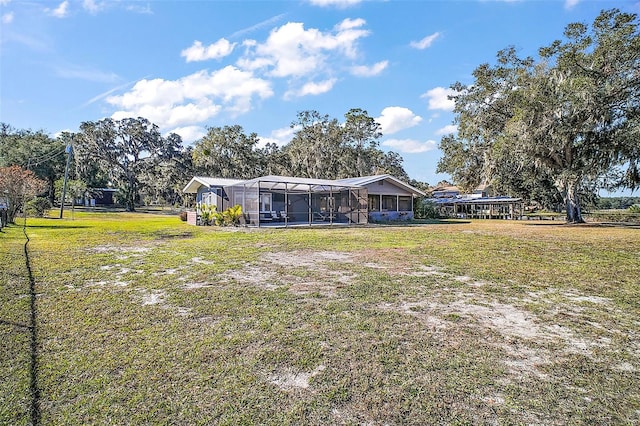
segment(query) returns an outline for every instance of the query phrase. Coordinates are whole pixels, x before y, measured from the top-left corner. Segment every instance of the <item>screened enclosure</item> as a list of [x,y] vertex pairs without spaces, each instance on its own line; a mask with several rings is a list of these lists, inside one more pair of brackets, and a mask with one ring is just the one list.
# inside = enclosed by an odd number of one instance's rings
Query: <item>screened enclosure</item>
[[251,226],[288,226],[322,224],[357,224],[368,223],[367,189],[356,185],[343,184],[328,180],[275,176],[266,176],[238,183],[225,188],[231,204],[242,206],[244,223]]

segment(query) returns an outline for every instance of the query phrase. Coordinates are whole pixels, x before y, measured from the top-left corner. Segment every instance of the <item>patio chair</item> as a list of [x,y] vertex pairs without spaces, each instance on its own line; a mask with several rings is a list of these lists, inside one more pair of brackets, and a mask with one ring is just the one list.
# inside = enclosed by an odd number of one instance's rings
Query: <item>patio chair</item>
[[328,220],[328,216],[324,213],[320,212],[313,212],[313,220],[320,221],[326,221]]
[[278,215],[276,211],[272,211],[270,212],[271,216],[271,219],[275,221],[279,221],[283,219],[282,218],[278,216]]
[[268,222],[272,221],[273,220],[271,214],[269,213],[260,213],[259,216],[261,222],[267,221]]
[[281,220],[290,220],[291,218],[287,215],[286,211],[282,210],[284,211],[280,211],[280,216]]

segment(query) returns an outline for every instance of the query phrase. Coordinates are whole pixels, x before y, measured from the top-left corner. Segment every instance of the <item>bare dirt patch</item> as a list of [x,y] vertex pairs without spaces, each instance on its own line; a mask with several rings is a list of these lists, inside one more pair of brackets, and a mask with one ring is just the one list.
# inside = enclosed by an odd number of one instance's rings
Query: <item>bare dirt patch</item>
[[164,305],[165,300],[168,295],[163,291],[155,291],[151,292],[142,292],[142,306],[149,305]]
[[319,263],[328,262],[338,262],[349,263],[353,262],[353,256],[351,253],[347,253],[328,251],[316,251],[314,252],[290,252],[268,253],[264,254],[261,258],[263,261],[282,266],[295,267],[310,267],[315,266]]
[[97,253],[101,254],[108,253],[115,253],[117,254],[116,258],[120,260],[125,260],[131,257],[140,257],[145,253],[151,250],[151,248],[142,246],[126,246],[104,245],[89,248],[86,250],[92,253]]
[[227,278],[235,280],[241,283],[245,283],[269,290],[275,290],[280,286],[279,281],[279,275],[264,265],[245,265],[242,269],[229,271],[224,274]]
[[295,389],[307,389],[310,385],[310,379],[321,373],[326,368],[324,365],[320,365],[311,372],[295,372],[288,370],[281,371],[274,374],[269,377],[269,382],[275,385],[283,391],[289,391]]
[[[296,294],[320,293],[329,296],[335,294],[336,289],[351,282],[356,279],[357,275],[348,271],[334,270],[327,267],[332,263],[353,263],[353,258],[352,254],[330,251],[305,251],[301,252],[282,252],[276,253],[272,252],[262,255],[256,263],[246,265],[240,269],[230,270],[221,275],[228,280],[233,280],[239,283],[252,285],[268,290],[275,290],[284,286],[289,286],[289,291]],[[322,277],[318,278],[319,273]]]
[[185,283],[182,287],[183,289],[188,290],[192,290],[210,287],[213,285],[207,282],[191,282],[189,283]]
[[211,265],[215,263],[212,261],[206,260],[200,257],[193,257],[191,260],[192,263],[208,265]]

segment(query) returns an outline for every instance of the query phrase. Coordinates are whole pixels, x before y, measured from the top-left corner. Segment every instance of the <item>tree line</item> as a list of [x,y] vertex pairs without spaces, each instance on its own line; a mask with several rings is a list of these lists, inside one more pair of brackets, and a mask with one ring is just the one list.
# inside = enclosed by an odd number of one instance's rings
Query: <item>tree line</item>
[[[194,175],[249,179],[270,174],[327,179],[334,179],[387,173],[404,180],[410,180],[402,165],[403,158],[395,152],[384,152],[379,147],[380,125],[362,109],[352,109],[346,113],[344,122],[315,111],[301,111],[290,125],[295,130],[292,141],[281,147],[271,142],[262,147],[256,133],[248,133],[239,125],[207,128],[207,134],[190,146],[185,146],[180,136],[174,133],[163,136],[156,125],[144,118],[106,119],[81,123],[78,132],[64,132],[56,137],[49,136],[44,131],[18,130],[7,124],[0,124],[0,165],[2,176],[19,176],[0,185],[15,185],[28,178],[31,183],[29,193],[42,193],[52,204],[60,201],[61,179],[64,175],[67,150],[72,149],[73,159],[67,188],[72,199],[94,188],[117,187],[118,201],[131,211],[147,199],[173,205],[183,205],[185,201],[182,189]],[[11,197],[14,205],[22,204],[26,186],[13,189]],[[425,188],[427,184],[411,180],[414,185]]]

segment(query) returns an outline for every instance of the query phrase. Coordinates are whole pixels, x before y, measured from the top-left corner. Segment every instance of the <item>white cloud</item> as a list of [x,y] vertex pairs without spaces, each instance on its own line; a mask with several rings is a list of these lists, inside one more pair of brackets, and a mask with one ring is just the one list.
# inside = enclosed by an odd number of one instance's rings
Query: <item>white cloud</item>
[[247,50],[247,55],[238,62],[239,67],[250,70],[265,69],[268,74],[275,77],[297,77],[329,71],[330,67],[326,64],[332,59],[338,59],[340,55],[353,60],[357,55],[357,41],[361,38],[369,35],[369,31],[360,28],[366,23],[361,19],[346,19],[334,27],[332,31],[324,32],[317,29],[305,29],[303,23],[290,22],[272,30],[266,42],[258,43],[252,40],[244,43]]
[[418,125],[423,119],[419,116],[415,115],[410,109],[402,107],[387,107],[382,110],[380,118],[379,116],[376,120],[381,126],[381,130],[383,134],[388,135],[392,134],[404,129]]
[[52,136],[57,139],[57,138],[61,137],[64,133],[74,133],[74,131],[70,129],[62,129],[57,132],[53,133],[53,135]]
[[187,126],[175,128],[164,134],[164,137],[166,137],[171,133],[175,133],[181,136],[183,143],[190,144],[203,137],[207,134],[207,130],[201,126]]
[[363,0],[309,0],[309,3],[316,6],[325,7],[330,7],[334,6],[340,8],[346,8],[358,4]]
[[143,5],[136,4],[134,3],[126,5],[126,10],[136,13],[149,15],[153,14],[153,12],[151,8],[150,2],[148,2]]
[[196,40],[191,47],[185,49],[181,52],[181,56],[186,58],[186,62],[202,61],[210,59],[218,59],[229,55],[233,50],[236,44],[237,43],[231,43],[224,38],[222,38],[216,42],[205,47],[201,42]]
[[270,136],[266,137],[259,137],[258,147],[263,148],[268,143],[273,143],[280,147],[281,147],[287,144],[292,140],[295,133],[298,129],[298,127],[287,127],[285,128],[277,129],[271,132]]
[[2,15],[1,22],[4,24],[9,24],[12,22],[13,22],[14,17],[14,13],[13,12],[9,12]]
[[577,5],[580,1],[581,0],[565,0],[565,9],[571,9]]
[[50,10],[48,10],[52,16],[59,18],[63,18],[67,16],[68,12],[69,0],[64,0],[56,9]]
[[425,93],[420,97],[428,98],[428,108],[431,110],[440,110],[451,111],[455,108],[455,103],[453,99],[448,99],[448,96],[454,95],[457,93],[452,89],[440,87],[435,88],[430,90]]
[[116,119],[133,116],[144,117],[157,124],[161,128],[166,129],[181,126],[190,126],[204,122],[224,110],[233,114],[241,114],[250,110],[252,101],[255,97],[263,99],[272,96],[273,92],[269,82],[256,77],[250,72],[240,70],[232,66],[227,67],[210,73],[203,70],[176,80],[148,79],[139,80],[126,94],[106,97],[107,102],[120,109],[111,116]]
[[83,0],[82,6],[83,8],[84,9],[90,13],[95,15],[105,7],[105,3],[99,3],[94,0]]
[[458,129],[459,128],[455,125],[448,125],[444,127],[437,130],[436,133],[438,135],[446,135],[450,134],[457,133]]
[[362,65],[363,66],[355,66],[351,68],[351,74],[361,77],[369,77],[378,75],[387,68],[389,62],[385,60],[377,63],[370,67]]
[[333,78],[333,79],[326,80],[318,82],[309,82],[305,84],[299,89],[295,91],[289,91],[285,94],[285,98],[287,99],[295,96],[300,97],[308,95],[317,95],[325,93],[331,90],[338,79]]
[[0,0],[0,5],[4,5],[3,6],[7,5],[12,1],[10,0]]
[[435,33],[425,37],[419,41],[414,41],[410,42],[410,46],[417,49],[422,50],[423,50],[431,46],[434,41],[439,37],[440,37],[441,33],[437,32]]
[[421,153],[431,151],[437,148],[437,144],[435,141],[429,140],[425,142],[421,142],[411,139],[390,139],[383,142],[382,141],[382,145],[395,149],[402,153]]

